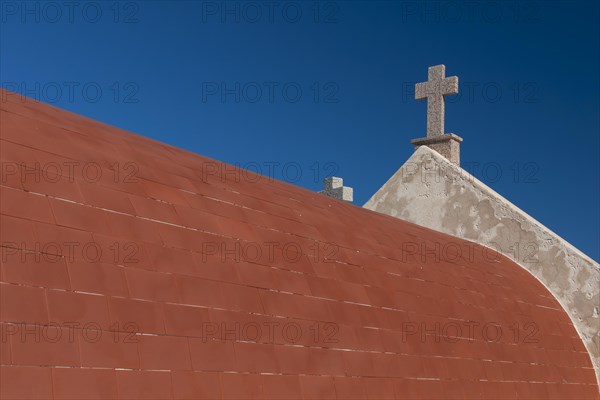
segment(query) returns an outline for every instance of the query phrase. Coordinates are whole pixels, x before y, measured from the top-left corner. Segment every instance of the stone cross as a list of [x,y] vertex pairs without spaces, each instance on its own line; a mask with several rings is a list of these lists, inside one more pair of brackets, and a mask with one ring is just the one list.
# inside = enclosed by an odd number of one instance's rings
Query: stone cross
[[444,134],[444,96],[458,93],[458,77],[454,76],[445,78],[445,65],[441,65],[433,66],[428,68],[428,82],[416,83],[415,90],[415,100],[421,100],[426,99],[428,103],[427,106],[427,137],[439,136]]
[[331,197],[351,203],[353,202],[353,188],[349,187],[343,185],[343,179],[338,177],[324,178],[324,189],[321,193],[327,196]]
[[428,103],[427,112],[427,136],[420,138],[411,141],[416,150],[421,146],[426,146],[442,155],[455,165],[460,166],[460,145],[462,138],[456,134],[444,132],[444,96],[458,93],[458,78],[455,76],[445,78],[445,65],[429,66],[428,73],[428,82],[416,83],[415,90],[415,98],[418,100],[426,99]]

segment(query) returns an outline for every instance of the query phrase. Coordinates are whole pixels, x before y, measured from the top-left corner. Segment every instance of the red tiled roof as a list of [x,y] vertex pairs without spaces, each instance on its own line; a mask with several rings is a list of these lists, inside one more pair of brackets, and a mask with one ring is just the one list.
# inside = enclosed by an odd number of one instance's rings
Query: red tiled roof
[[598,398],[598,388],[590,359],[568,316],[542,284],[515,263],[480,246],[230,166],[7,92],[1,92],[1,232],[2,252],[0,316],[2,324],[0,398],[203,398],[505,398]]

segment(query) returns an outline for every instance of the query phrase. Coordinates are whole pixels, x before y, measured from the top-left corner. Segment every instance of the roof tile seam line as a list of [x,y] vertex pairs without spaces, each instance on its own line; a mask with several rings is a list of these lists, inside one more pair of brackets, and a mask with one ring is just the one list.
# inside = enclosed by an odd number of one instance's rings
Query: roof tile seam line
[[[8,285],[41,289],[59,292],[66,292],[121,299],[127,299],[158,304],[179,305],[189,307],[194,307],[227,311],[228,309],[181,302],[177,303],[169,301],[160,301],[128,296],[120,296],[69,289],[48,287],[31,284],[18,283],[5,281],[0,281],[0,285]],[[229,282],[223,282],[231,285],[254,288],[262,292],[269,292],[320,300],[324,300],[328,302],[355,305],[362,307],[380,310],[388,310],[401,313],[412,314],[416,314],[416,312],[404,309],[398,309],[368,304],[363,304],[335,298],[330,298],[312,295],[299,294],[275,289],[251,286]],[[443,318],[452,321],[456,321],[471,322],[472,320],[454,317],[443,314],[438,314],[420,313],[428,317]],[[251,315],[263,315],[281,317],[287,317],[274,314],[269,314],[252,311],[240,310],[236,310],[235,312]],[[216,280],[180,274],[168,273],[174,275],[185,276],[210,282]],[[393,330],[395,329],[365,326],[365,328],[376,329]],[[314,321],[303,318],[294,318],[300,320]],[[520,315],[520,317],[530,317],[530,315]],[[488,311],[492,309],[481,308],[483,310]],[[562,325],[572,326],[572,324],[561,324]],[[468,303],[458,303],[462,305]],[[145,270],[147,271],[156,272],[151,270]],[[549,335],[555,336],[553,333]],[[321,322],[328,322],[324,320]],[[577,338],[575,336],[570,338]]]
[[[387,273],[404,278],[405,279],[423,282],[427,283],[431,283],[443,286],[450,287],[459,288],[456,286],[452,286],[443,282],[419,278],[417,277],[406,276],[402,274],[386,271]],[[471,281],[476,283],[480,285],[482,284],[491,286],[495,286],[504,290],[509,290],[512,294],[512,287],[493,283],[494,282],[488,282],[484,280],[480,280],[475,278],[464,277],[465,280]],[[526,304],[530,304],[524,302],[521,300],[514,300]],[[481,293],[480,291],[476,293]]]
[[278,376],[319,377],[344,378],[383,378],[395,380],[437,381],[446,382],[483,382],[506,383],[532,383],[536,384],[551,383],[562,385],[572,385],[597,386],[594,384],[579,382],[533,381],[505,380],[492,380],[481,378],[473,379],[449,377],[442,378],[438,377],[397,376],[359,375],[331,373],[325,375],[321,373],[302,373],[235,371],[222,371],[202,369],[192,369],[188,370],[182,369],[137,369],[117,367],[106,367],[74,366],[50,365],[26,364],[0,364],[3,367],[13,367],[36,368],[49,367],[55,369],[99,370],[108,371],[162,372],[169,373],[189,372],[202,373],[215,373],[226,374],[249,375]]
[[49,195],[39,193],[25,190],[21,188],[17,188],[5,185],[1,182],[0,183],[0,188],[17,191],[19,192],[28,193],[35,196],[45,197],[49,197]]
[[[339,300],[320,296],[310,295],[305,295],[304,293],[292,292],[253,285],[247,285],[210,278],[203,278],[198,276],[181,273],[158,271],[148,268],[130,266],[118,263],[113,265],[125,268],[132,268],[165,275],[182,276],[216,282],[221,282],[239,286],[247,287],[274,292],[301,296],[327,300],[335,300],[344,303],[402,312],[410,312],[406,310],[390,307],[376,306],[365,303],[361,303],[345,300]],[[314,275],[301,271],[289,270],[281,267],[250,262],[250,264],[258,265],[277,270],[309,276]],[[453,303],[445,300],[440,300],[446,304],[457,304],[467,305],[483,311],[488,311],[496,309],[494,308],[488,308],[460,301],[457,301]],[[30,254],[43,254],[55,257],[60,257],[66,260],[66,256],[62,256],[50,253],[45,253],[27,249],[23,250],[20,250]],[[415,295],[413,293],[402,290],[394,290],[394,292],[412,295],[417,298],[422,297],[436,301],[441,301],[434,297]],[[520,300],[515,301],[534,307],[538,307],[560,312],[560,308],[553,308],[531,303],[524,302]],[[424,281],[438,284],[455,289],[464,290],[476,294],[485,295],[481,292],[477,292],[462,288],[432,281]],[[56,290],[62,289],[33,285],[28,285],[32,287],[46,288]],[[371,285],[361,285],[365,288],[369,288],[380,289],[380,287]],[[0,243],[0,248],[15,248]],[[507,300],[512,300],[511,298],[495,296],[495,298]],[[456,320],[467,321],[454,317],[448,317],[449,319]],[[443,316],[440,314],[425,314],[429,316]],[[189,251],[196,254],[203,254],[192,251]],[[519,314],[522,316],[527,317],[527,315]],[[90,291],[89,294],[95,294]],[[137,299],[145,301],[145,299]],[[332,280],[327,278],[322,278],[325,279]],[[405,278],[409,280],[412,278]]]
[[[366,303],[360,303],[347,300],[342,300],[335,298],[331,298],[314,295],[307,295],[303,293],[299,293],[276,289],[225,281],[209,278],[204,278],[196,276],[178,273],[158,271],[145,268],[131,267],[118,264],[112,264],[124,268],[132,268],[160,274],[176,276],[187,277],[212,282],[220,282],[237,286],[252,288],[262,291],[285,294],[289,295],[329,301],[334,302],[384,310],[388,310],[396,312],[411,313],[409,310],[389,307],[379,306]],[[0,282],[7,284],[46,289],[55,291],[81,293],[92,295],[106,295],[97,293],[63,289],[36,285],[8,282]],[[446,315],[446,313],[438,314],[433,314],[425,313],[424,315],[432,317],[443,317],[449,320],[456,321],[470,322],[471,320],[464,319]],[[483,311],[491,311],[495,308],[487,308],[458,301],[450,304],[459,304],[468,305]],[[142,298],[118,296],[108,296],[116,298],[123,298],[147,302],[157,302],[155,301]],[[166,302],[159,303],[192,306],[194,304]],[[519,316],[527,318],[530,315],[520,314]],[[401,291],[395,291],[402,293],[410,294],[412,293]],[[363,285],[369,287],[377,289],[379,287]],[[435,300],[435,298],[426,297],[426,298]],[[550,309],[552,310],[559,311],[559,309]],[[423,296],[413,296],[418,298]]]
[[[481,295],[484,297],[489,297],[486,293],[481,291],[477,292],[465,287],[457,286],[453,286],[444,282],[417,279],[408,277],[403,277],[406,279],[420,280],[424,282],[437,284],[438,285],[452,288],[469,292],[469,293]],[[555,310],[560,310],[560,308],[553,308],[533,303],[529,303],[522,300],[515,300],[512,298],[497,295],[493,296],[498,299],[507,300],[529,305],[532,306],[538,306]],[[508,290],[512,294],[521,294],[518,292],[513,292],[513,288],[509,286],[495,285],[504,290]],[[474,281],[480,283],[488,284],[484,281],[483,281]],[[540,294],[535,294],[536,297],[545,297],[538,295]],[[413,293],[401,291],[405,293],[411,294]],[[473,305],[468,303],[461,303],[464,304]],[[444,298],[440,301],[446,301]],[[391,274],[393,273],[387,272]]]
[[46,125],[71,133],[81,136],[87,137],[92,136],[83,132],[79,132],[68,128],[63,125],[56,125],[46,120],[46,121],[13,111],[14,110],[9,110],[5,108],[0,108],[1,111],[21,117],[28,120],[32,120],[40,123]]
[[[142,180],[149,182],[157,183],[168,187],[176,191],[182,191],[180,192],[191,194],[219,202],[234,206],[239,208],[251,210],[259,213],[272,216],[278,218],[299,223],[303,221],[286,217],[286,216],[270,213],[266,211],[253,208],[243,204],[228,201],[181,188],[169,185],[162,182],[156,181],[146,178],[139,178]],[[278,207],[284,208],[292,212],[295,210],[283,204],[271,202],[267,200],[248,195],[211,184],[202,180],[196,181],[184,176],[180,176],[182,177],[196,183],[201,183],[219,190],[244,196],[263,202],[269,203]],[[165,200],[164,200],[149,196],[150,199],[174,206],[178,205]],[[203,211],[194,207],[189,205],[191,209]]]
[[[200,308],[208,310],[223,311],[227,311],[231,312],[232,310],[223,308],[195,305],[183,303],[160,302],[144,299],[140,299],[124,297],[112,296],[76,291],[68,291],[60,289],[49,289],[55,291],[66,292],[89,295],[104,297],[108,298],[125,299],[137,301],[147,302],[155,304],[171,305]],[[254,315],[264,317],[271,317],[277,319],[290,319],[298,321],[311,322],[329,322],[325,320],[318,320],[299,317],[293,317],[275,314],[243,311],[232,311],[239,314]],[[393,328],[384,328],[365,326],[358,326],[362,329],[369,329],[394,333],[403,331]],[[474,339],[462,337],[456,337],[457,341],[464,341],[470,343],[490,343],[489,341],[478,339]],[[553,349],[550,350],[561,351],[566,351],[570,353],[587,354],[586,352],[569,349]],[[182,335],[159,334],[149,333],[144,334],[160,336],[171,336],[192,337],[194,336]],[[506,346],[515,346],[519,343],[505,342],[498,342],[492,341],[491,343],[497,343]],[[544,350],[548,350],[548,347],[529,346],[533,349]],[[2,321],[5,323],[16,324],[23,323],[22,321]],[[25,323],[26,325],[43,326],[46,324],[38,323]],[[341,325],[350,328],[356,327],[352,325],[340,324]],[[17,286],[34,287],[32,286],[17,285]],[[554,333],[547,336],[557,336]],[[573,335],[570,339],[577,339]],[[165,332],[167,331],[165,326]]]
[[[146,333],[136,333],[135,336],[146,337],[166,337],[186,339],[201,339],[206,342],[253,344],[257,346],[266,346],[287,347],[324,350],[335,352],[374,354],[396,355],[401,356],[424,358],[429,358],[455,360],[462,360],[491,362],[501,364],[514,364],[536,366],[550,366],[549,364],[545,364],[533,362],[529,362],[510,360],[494,360],[482,358],[463,357],[439,355],[425,355],[418,353],[406,353],[386,351],[366,350],[362,349],[329,347],[302,345],[283,343],[260,342],[237,340],[231,340],[212,338],[204,340],[204,337],[193,336]],[[572,368],[583,369],[592,371],[594,368],[588,367],[561,365],[557,366],[561,368]],[[98,329],[96,330],[100,332],[123,333],[129,333],[126,331],[117,331]],[[49,326],[46,324],[24,324],[27,326]],[[87,328],[81,327],[73,327],[74,330],[84,330]],[[4,323],[14,325],[18,323]],[[130,344],[139,344],[137,342]]]
[[[183,302],[177,303],[166,301],[159,301],[142,298],[109,295],[102,293],[97,293],[59,288],[54,288],[29,284],[0,281],[0,288],[3,284],[24,287],[28,287],[60,292],[65,292],[99,296],[110,298],[127,299],[156,304],[163,304],[189,306],[210,309],[225,311],[230,311],[232,310],[217,307],[213,307],[187,303]],[[284,294],[293,296],[304,297],[312,299],[325,300],[331,302],[346,304],[356,305],[369,308],[378,309],[384,309],[383,307],[374,305],[358,303],[349,301],[303,294],[301,293],[295,293],[269,288],[257,287],[229,282],[223,282],[232,285],[237,286],[254,288],[260,291]],[[235,312],[245,313],[251,315],[272,316],[286,318],[286,316],[274,314],[269,314],[240,310]],[[167,273],[173,275],[189,277],[211,282],[220,282],[213,279],[201,278],[194,276],[181,274]],[[389,310],[410,314],[410,311],[398,309],[391,309]],[[312,322],[313,320],[302,318],[295,318],[295,319]],[[434,317],[439,317],[438,315],[428,314],[423,315]],[[143,269],[147,271],[155,272],[155,271]],[[327,322],[329,321],[323,320],[319,322]],[[377,327],[366,327],[377,329]],[[460,320],[455,317],[454,320]]]
[[[99,293],[83,291],[71,289],[67,289],[12,282],[4,281],[0,284],[4,284],[49,290],[61,292],[66,292],[89,295],[128,299],[139,301],[161,304],[179,305],[188,307],[211,308],[218,310],[226,310],[216,307],[211,307],[185,303],[177,303],[166,301],[159,302],[145,298],[108,295],[103,293]],[[411,314],[412,312],[407,310],[348,301],[331,298],[316,296],[307,296],[301,293],[288,292],[280,290],[250,285],[239,285],[245,287],[254,288],[259,290],[285,294],[295,295],[303,297],[314,298],[346,304],[358,305],[364,307],[386,310]],[[450,321],[469,322],[473,322],[471,320],[449,316],[442,314],[422,314],[431,317],[442,317]],[[160,273],[168,275],[181,276],[186,276],[198,279],[198,277],[180,274],[158,272],[153,270],[143,269],[145,271]],[[235,311],[237,312],[246,313],[250,315],[268,315],[246,311]],[[381,328],[365,326],[365,328],[392,330],[388,328]],[[476,307],[484,311],[490,311],[491,309],[480,307]],[[213,281],[222,282],[216,280],[200,278],[209,281]],[[466,305],[470,303],[455,302],[455,303]],[[261,297],[260,300],[264,310],[264,305]],[[529,315],[520,315],[526,319]],[[234,285],[234,283],[228,282],[223,282]],[[129,268],[125,266],[119,266],[123,268]],[[301,318],[295,318],[301,320],[306,320]],[[573,336],[570,338],[577,338]],[[272,315],[278,317],[278,315]]]
[[[245,209],[253,210],[262,214],[269,215],[279,218],[300,223],[302,223],[302,221],[296,219],[292,219],[284,216],[270,213],[263,210],[256,209],[240,203],[235,203],[205,195],[195,192],[184,189],[166,185],[174,189],[181,191],[185,193],[192,194],[220,202],[228,204]],[[246,196],[256,200],[269,203],[273,205],[287,209],[293,212],[295,210],[283,204],[271,202],[267,200],[244,194],[239,192],[231,191],[227,189],[216,186],[209,183],[205,183],[204,181],[199,181],[213,187],[232,193],[238,194],[241,196]],[[165,185],[163,182],[150,181],[152,182],[159,183]],[[190,206],[191,209],[197,209],[191,206]],[[173,203],[167,203],[173,205]],[[149,181],[151,180],[145,179]]]
[[[233,285],[251,288],[259,290],[291,295],[337,302],[345,304],[350,304],[365,307],[400,312],[411,313],[409,310],[375,305],[344,300],[313,295],[307,295],[303,293],[298,293],[252,285],[248,285],[208,278],[204,278],[196,276],[178,273],[158,271],[151,269],[134,267],[117,264],[111,264],[124,268],[132,268],[160,274],[172,276],[179,276],[215,282],[220,282]],[[2,283],[21,286],[77,293],[99,296],[106,295],[103,293],[99,293],[89,292],[29,284],[16,283],[7,281]],[[451,321],[455,321],[470,322],[471,320],[464,319],[446,315],[446,312],[441,314],[423,314],[432,317],[443,317]],[[448,304],[457,304],[468,305],[483,311],[487,311],[494,310],[494,308],[487,308],[458,301],[453,303],[445,302]],[[151,302],[154,301],[143,298],[116,296],[110,296],[117,298],[125,298],[135,300]],[[192,304],[182,303],[162,302],[165,304],[179,304],[189,306],[198,306]],[[302,272],[283,270],[288,272],[309,275]],[[376,286],[363,285],[367,287],[378,289]],[[520,314],[519,316],[527,318],[530,315]],[[410,294],[409,292],[397,291],[403,293]],[[273,269],[279,269],[274,266]],[[550,309],[554,311],[559,309]],[[418,298],[422,296],[414,296]],[[429,299],[436,299],[427,297]]]
[[[205,233],[216,236],[237,240],[241,240],[241,239],[220,234],[208,231],[204,231],[200,229],[177,224],[139,215],[134,215],[119,211],[96,206],[90,204],[82,203],[72,200],[58,197],[47,194],[24,190],[20,190],[20,191],[50,198],[56,200],[79,205],[80,206],[87,207],[112,213],[131,217],[162,224],[199,232]],[[79,230],[71,226],[57,224],[55,225]],[[16,217],[22,219],[27,219],[25,218]],[[18,190],[20,189],[10,188],[13,189]],[[188,248],[183,250],[189,250]]]
[[[278,319],[294,320],[308,322],[328,322],[328,321],[278,315],[272,314],[241,311],[233,311],[236,313],[261,316],[262,317],[270,317]],[[190,306],[209,310],[224,311],[232,311],[229,309],[225,309],[217,307],[213,307],[183,304],[179,303],[159,302],[137,299],[130,299],[136,301],[141,301],[156,304],[165,304],[182,306],[186,307]],[[409,353],[399,353],[383,351],[365,350],[361,350],[331,347],[296,345],[302,347],[318,348],[335,349],[345,351],[359,351],[369,353],[385,353],[407,355],[413,355]],[[492,343],[504,346],[518,346],[519,343],[487,341],[478,339],[461,338],[458,340],[463,340],[470,343]],[[402,331],[391,328],[384,328],[348,325],[344,324],[339,324],[349,328],[356,328],[367,329],[397,333]],[[186,337],[184,338],[203,338],[197,336],[165,334],[145,332],[139,332],[138,335],[149,336]],[[37,323],[18,321],[2,321],[0,324],[23,324],[33,326],[47,326],[49,323]],[[587,352],[570,349],[558,349],[550,348],[550,350],[587,355]],[[549,347],[529,346],[533,349],[547,351]],[[123,297],[96,295],[108,298],[129,299]],[[489,361],[508,362],[514,362],[514,360],[491,360]],[[433,357],[456,358],[461,357],[447,356],[431,356]],[[50,289],[57,291],[65,292],[65,290],[60,290]],[[79,294],[84,292],[75,292]],[[234,340],[241,342],[246,341]],[[217,338],[213,340],[219,341]],[[165,326],[165,332],[167,331]]]
[[[0,366],[7,367],[41,367],[62,368],[85,369],[112,370],[137,371],[172,371],[177,372],[182,371],[205,372],[240,373],[251,374],[288,375],[298,376],[298,373],[288,372],[280,372],[274,371],[266,372],[253,372],[242,370],[219,371],[211,370],[194,369],[192,366],[190,369],[176,369],[172,370],[168,369],[163,370],[153,369],[118,367],[111,367],[80,365],[54,364],[0,364]],[[527,383],[532,381],[519,381],[513,380],[493,381],[483,378],[474,379],[456,378],[441,378],[432,376],[428,377],[401,377],[388,375],[386,378],[411,379],[424,379],[443,380],[474,381],[505,382],[520,382]],[[563,380],[560,384],[571,384],[596,386],[596,383],[580,382],[566,382]],[[373,377],[382,377],[379,375],[342,375],[340,376]],[[487,362],[480,359],[456,358],[452,358],[456,360],[470,360]],[[521,363],[508,361],[505,362],[501,361],[497,364],[525,364]],[[558,366],[562,369],[581,369],[578,367],[574,367]],[[555,381],[538,381],[538,383],[559,383]],[[412,357],[426,358],[426,356],[421,357],[416,355],[408,355]],[[531,364],[542,367],[546,364]],[[592,371],[592,368],[584,368]]]
[[[73,200],[58,197],[47,194],[24,190],[19,190],[25,193],[30,193],[61,201],[108,212],[121,215],[129,216],[140,219],[153,222],[176,227],[204,233],[235,240],[243,241],[244,239],[229,236],[182,225],[156,219],[139,215],[134,215],[115,210],[105,208],[83,203]],[[293,236],[319,243],[329,243],[300,235],[290,232],[281,231],[271,227],[265,227],[269,230],[290,236]],[[261,226],[249,223],[245,224],[262,228]],[[72,228],[74,228],[66,225],[61,225],[57,223],[56,225]],[[347,264],[351,266],[355,264]],[[16,190],[20,189],[10,188]],[[350,249],[345,247],[343,248]]]
[[[61,368],[88,369],[92,369],[122,371],[159,371],[188,372],[217,372],[226,373],[249,374],[282,375],[289,375],[298,376],[298,374],[293,372],[281,372],[273,370],[268,372],[249,372],[241,369],[237,371],[233,370],[222,371],[216,370],[196,369],[192,368],[188,369],[161,370],[151,369],[141,369],[121,367],[100,367],[79,365],[55,364],[0,364],[0,366],[7,367],[38,367]],[[521,381],[511,380],[493,381],[483,378],[472,379],[450,378],[443,379],[438,377],[419,377],[415,375],[411,376],[385,376],[385,378],[404,379],[435,380],[443,380],[450,381],[454,380],[463,382],[467,381],[494,382],[519,382],[528,383],[532,381]],[[563,378],[560,382],[554,381],[535,381],[538,383],[555,383],[577,385],[587,385],[595,387],[597,385],[587,382],[566,382]],[[382,378],[380,375],[339,375],[342,376],[348,376]],[[558,367],[562,369],[577,369],[577,367]],[[334,373],[327,376],[339,376]]]
[[[29,146],[29,145],[18,142],[8,139],[4,137],[0,137],[0,141],[4,141],[13,144],[29,149],[34,150],[37,152],[39,152],[47,154],[61,158],[78,162],[84,162],[81,160],[73,158],[70,156],[62,154],[58,154],[51,151],[45,150],[43,150],[39,148]],[[60,175],[61,177],[64,175]]]

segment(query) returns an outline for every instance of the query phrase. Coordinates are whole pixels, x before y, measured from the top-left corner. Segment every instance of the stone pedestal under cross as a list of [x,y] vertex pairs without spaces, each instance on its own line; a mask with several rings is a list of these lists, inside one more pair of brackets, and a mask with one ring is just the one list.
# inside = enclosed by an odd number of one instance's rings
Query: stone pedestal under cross
[[444,133],[444,116],[445,112],[444,101],[444,96],[458,93],[458,77],[454,76],[450,77],[445,77],[445,65],[441,65],[433,66],[428,68],[428,81],[415,84],[415,100],[427,100],[427,137],[412,140],[411,143],[415,146],[415,150],[420,146],[425,145],[441,154],[454,164],[460,165],[460,143],[463,139],[452,133]]
[[324,190],[320,192],[325,195],[331,197],[351,203],[353,202],[353,188],[349,187],[343,185],[343,179],[338,177],[324,178]]

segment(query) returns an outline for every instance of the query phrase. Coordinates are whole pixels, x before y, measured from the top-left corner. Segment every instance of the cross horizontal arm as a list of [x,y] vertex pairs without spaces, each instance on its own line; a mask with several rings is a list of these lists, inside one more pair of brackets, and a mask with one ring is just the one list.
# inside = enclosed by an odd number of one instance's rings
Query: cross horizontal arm
[[457,94],[458,94],[458,78],[457,76],[453,76],[444,79],[441,81],[441,85],[440,90],[442,95]]
[[424,82],[420,83],[417,83],[415,87],[415,99],[418,100],[423,100],[427,98],[427,96],[431,94],[429,89],[428,88],[428,82]]

